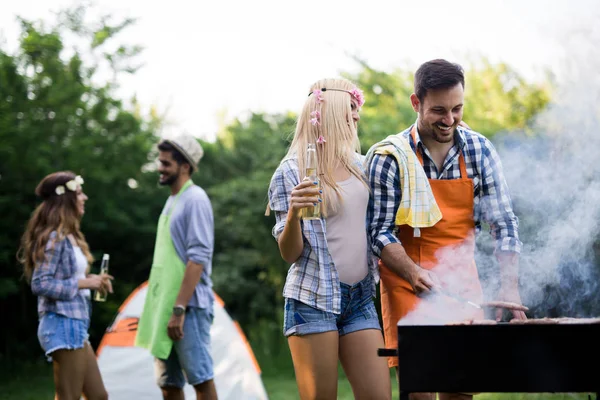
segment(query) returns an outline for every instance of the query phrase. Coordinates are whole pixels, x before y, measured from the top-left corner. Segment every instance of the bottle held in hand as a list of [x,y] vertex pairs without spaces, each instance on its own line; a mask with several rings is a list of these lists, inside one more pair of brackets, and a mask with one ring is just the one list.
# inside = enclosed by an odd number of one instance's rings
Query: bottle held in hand
[[[306,168],[305,179],[310,179],[311,182],[317,182],[320,188],[320,182],[317,169],[318,164],[315,144],[310,143],[307,148],[306,157]],[[314,206],[303,208],[301,213],[302,219],[307,220],[313,220],[321,218],[320,201]]]
[[[107,274],[108,274],[109,270],[109,254],[104,254],[102,260],[100,270],[100,275]],[[96,290],[95,293],[94,300],[99,302],[103,302],[106,301],[108,292],[105,290]]]

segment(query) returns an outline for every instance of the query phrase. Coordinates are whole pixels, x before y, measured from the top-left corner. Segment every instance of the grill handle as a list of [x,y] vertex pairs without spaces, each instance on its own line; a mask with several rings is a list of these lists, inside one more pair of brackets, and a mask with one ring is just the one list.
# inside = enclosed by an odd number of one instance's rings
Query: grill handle
[[398,352],[397,349],[379,348],[377,351],[377,355],[380,357],[396,357],[398,356]]

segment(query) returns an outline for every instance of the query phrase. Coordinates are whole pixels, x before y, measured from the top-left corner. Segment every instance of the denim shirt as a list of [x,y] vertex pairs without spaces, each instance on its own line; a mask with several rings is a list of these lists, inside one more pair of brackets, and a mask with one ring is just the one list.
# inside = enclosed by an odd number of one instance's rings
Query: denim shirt
[[31,288],[34,295],[38,296],[38,313],[40,317],[49,311],[71,318],[83,320],[90,320],[91,303],[88,297],[83,294],[78,287],[77,266],[73,245],[66,237],[60,239],[54,230],[50,235],[45,248],[43,261],[36,263],[31,282]]
[[[327,245],[326,234],[326,219],[321,218],[317,220],[301,220],[304,246],[301,255],[289,268],[283,291],[283,297],[294,299],[320,310],[337,314],[341,314],[341,291],[339,277]],[[289,207],[289,203],[292,191],[300,182],[297,160],[293,158],[283,160],[272,177],[269,189],[269,206],[275,212],[276,222],[272,232],[276,240],[283,231]],[[379,280],[379,275],[376,257],[368,250],[369,275],[371,282],[372,296],[376,296],[376,285]],[[372,249],[367,229],[367,221],[365,221],[365,235],[367,239],[367,249]],[[362,170],[364,157],[357,154],[356,163]]]

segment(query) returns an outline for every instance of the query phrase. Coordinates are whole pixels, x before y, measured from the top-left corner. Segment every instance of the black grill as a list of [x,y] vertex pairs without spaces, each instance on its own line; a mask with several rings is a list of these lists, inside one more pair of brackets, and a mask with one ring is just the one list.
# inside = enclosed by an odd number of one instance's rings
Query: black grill
[[392,354],[399,357],[399,378],[401,389],[401,399],[413,392],[527,392],[531,393],[568,392],[600,392],[600,376],[596,368],[600,355],[600,324],[565,324],[545,325],[500,323],[496,325],[472,325],[398,326],[398,351],[383,349],[378,353],[382,356]]

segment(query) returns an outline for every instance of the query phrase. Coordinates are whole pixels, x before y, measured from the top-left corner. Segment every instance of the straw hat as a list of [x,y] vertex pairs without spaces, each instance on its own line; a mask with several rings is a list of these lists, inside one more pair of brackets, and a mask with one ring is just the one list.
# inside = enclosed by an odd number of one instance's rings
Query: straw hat
[[197,166],[204,153],[202,147],[196,138],[188,134],[184,134],[174,138],[167,139],[163,139],[162,141],[170,144],[173,146],[181,153],[191,166],[193,170],[197,170]]

